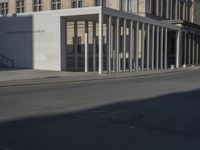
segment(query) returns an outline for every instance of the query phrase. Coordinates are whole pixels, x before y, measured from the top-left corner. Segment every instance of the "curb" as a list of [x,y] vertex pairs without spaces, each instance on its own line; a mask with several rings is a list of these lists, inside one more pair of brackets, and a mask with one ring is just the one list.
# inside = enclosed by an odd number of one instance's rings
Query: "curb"
[[[186,72],[195,69],[183,69],[179,70],[175,70],[171,71],[172,70],[161,72],[157,72],[146,74],[132,75],[134,74],[127,75],[127,76],[122,73],[121,76],[118,74],[114,74],[118,76],[114,76],[110,75],[102,76],[104,75],[99,75],[96,77],[95,77],[88,79],[77,79],[61,81],[54,81],[56,80],[50,81],[34,81],[32,80],[37,80],[46,79],[48,78],[40,78],[30,79],[20,80],[6,81],[2,81],[4,82],[0,83],[0,87],[8,87],[25,86],[43,85],[45,85],[58,83],[77,83],[82,82],[99,81],[107,80],[122,79],[136,78],[141,77],[153,76],[160,75],[171,74],[179,72]],[[21,82],[19,81],[24,81],[28,83],[16,83],[6,84],[6,82]],[[195,70],[197,70],[196,68]]]

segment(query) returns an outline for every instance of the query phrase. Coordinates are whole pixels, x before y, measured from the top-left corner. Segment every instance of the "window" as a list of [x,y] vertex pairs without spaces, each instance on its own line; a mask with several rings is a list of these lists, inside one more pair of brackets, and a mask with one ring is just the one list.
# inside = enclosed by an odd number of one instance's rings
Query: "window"
[[151,0],[151,14],[153,15],[157,15],[157,10],[156,12],[157,8],[157,1],[155,0]]
[[42,0],[33,0],[33,11],[37,12],[38,11],[42,11]]
[[1,3],[1,14],[4,15],[8,14],[8,2],[5,2]]
[[100,0],[94,0],[94,6],[100,6]]
[[61,0],[52,0],[52,4],[51,7],[52,5],[52,10],[57,10],[61,9]]
[[180,19],[183,20],[184,20],[183,14],[184,12],[183,13],[184,9],[183,6],[184,8],[184,3],[182,2],[180,2]]
[[24,11],[24,0],[16,0],[16,13],[23,13]]
[[83,7],[82,1],[78,1],[78,6],[79,8]]
[[83,7],[83,0],[72,0],[72,8],[79,8]]
[[73,1],[72,4],[72,8],[77,8],[77,1]]
[[167,3],[166,0],[163,0],[162,8],[162,12],[163,16],[162,17],[166,19],[167,19],[167,14],[166,13],[167,9],[166,11],[167,7]]
[[121,0],[120,4],[121,6],[121,11],[123,11],[127,12],[127,5],[128,1],[126,0]]

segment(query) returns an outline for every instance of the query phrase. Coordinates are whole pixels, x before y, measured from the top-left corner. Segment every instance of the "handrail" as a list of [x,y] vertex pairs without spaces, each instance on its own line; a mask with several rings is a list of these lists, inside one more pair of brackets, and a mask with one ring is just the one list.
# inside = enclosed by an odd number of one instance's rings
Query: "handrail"
[[11,59],[1,54],[0,55],[0,63],[1,63],[6,66],[10,68],[14,68],[14,60]]

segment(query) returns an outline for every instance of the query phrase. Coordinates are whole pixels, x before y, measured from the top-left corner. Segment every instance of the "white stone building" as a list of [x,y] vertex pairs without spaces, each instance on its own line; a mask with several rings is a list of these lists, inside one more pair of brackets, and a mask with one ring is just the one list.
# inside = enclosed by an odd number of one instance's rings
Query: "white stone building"
[[12,66],[16,68],[38,69],[45,70],[68,71],[78,71],[103,73],[135,71],[145,71],[171,68],[173,66],[177,68],[184,67],[188,67],[200,64],[200,30],[198,12],[199,5],[198,1],[193,0],[0,0],[1,6],[0,29],[0,62],[8,66]]

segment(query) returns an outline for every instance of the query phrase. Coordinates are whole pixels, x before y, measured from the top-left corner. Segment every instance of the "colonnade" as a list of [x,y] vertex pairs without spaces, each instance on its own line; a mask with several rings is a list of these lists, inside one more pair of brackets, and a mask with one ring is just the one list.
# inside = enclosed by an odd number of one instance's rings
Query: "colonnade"
[[[107,73],[116,72],[116,73],[121,72],[144,71],[166,69],[172,65],[178,68],[180,64],[179,54],[180,52],[180,41],[181,31],[177,30],[173,30],[165,26],[161,25],[157,25],[150,23],[139,21],[133,20],[111,16],[104,16],[104,23],[102,23],[102,29],[100,26],[99,38],[99,42],[103,43],[99,45],[100,54],[99,52],[99,72],[100,74],[106,71]],[[169,38],[167,33],[171,31],[177,32],[177,36],[176,47],[175,49],[176,53],[174,64],[168,64],[168,40]],[[104,36],[106,40],[104,44],[102,40]],[[103,47],[105,48],[106,45],[106,51]],[[106,31],[105,33],[102,31]]]
[[[188,31],[183,31],[179,28],[174,28],[161,23],[149,22],[145,20],[140,20],[132,18],[125,18],[117,16],[108,15],[100,14],[98,20],[99,21],[89,20],[84,20],[84,27],[83,31],[84,37],[81,41],[84,49],[82,53],[78,52],[77,40],[74,40],[73,46],[74,50],[73,54],[75,71],[81,71],[76,68],[78,68],[78,64],[82,63],[84,72],[94,72],[98,71],[99,74],[108,73],[108,74],[113,73],[125,72],[142,71],[158,70],[167,69],[173,67],[178,68],[184,66],[200,65],[200,36],[195,33],[192,33]],[[77,38],[78,32],[78,26],[76,20],[74,23],[74,37]],[[85,61],[80,62],[80,54]]]
[[189,66],[200,65],[200,45],[199,47],[200,43],[200,35],[194,34],[196,33],[191,33],[187,31],[184,31],[183,34],[183,49],[182,60],[182,64],[185,66]]
[[192,9],[191,11],[192,2],[189,0],[149,0],[149,10],[148,8],[149,13],[150,13],[157,16],[171,20],[182,20],[191,21],[192,18],[191,17]]

